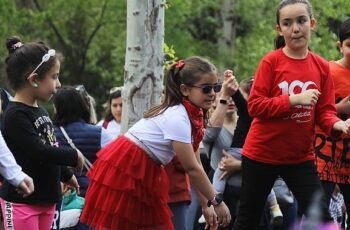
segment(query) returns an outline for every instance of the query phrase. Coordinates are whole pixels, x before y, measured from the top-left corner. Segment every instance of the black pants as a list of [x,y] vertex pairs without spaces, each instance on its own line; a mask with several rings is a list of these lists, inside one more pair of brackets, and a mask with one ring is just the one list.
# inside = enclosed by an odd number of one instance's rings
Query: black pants
[[268,194],[269,194],[278,175],[282,177],[294,195],[298,203],[298,215],[306,214],[307,208],[311,203],[313,195],[318,191],[322,191],[322,196],[318,204],[322,213],[322,219],[327,221],[331,220],[321,184],[317,173],[314,161],[309,161],[292,165],[275,165],[258,162],[242,156],[242,184],[239,208],[237,217],[233,230],[253,230],[257,229],[264,207]]

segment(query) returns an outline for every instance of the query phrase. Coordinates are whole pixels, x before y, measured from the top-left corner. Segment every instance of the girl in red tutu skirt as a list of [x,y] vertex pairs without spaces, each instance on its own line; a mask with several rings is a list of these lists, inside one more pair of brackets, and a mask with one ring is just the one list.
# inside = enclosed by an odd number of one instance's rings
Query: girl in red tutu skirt
[[[196,152],[203,135],[203,109],[208,110],[211,106],[215,98],[215,93],[220,92],[221,86],[218,82],[216,69],[210,62],[199,57],[192,57],[185,60],[181,60],[170,67],[166,75],[165,98],[161,104],[153,108],[126,133],[98,152],[98,158],[88,174],[91,182],[85,197],[85,205],[81,220],[96,229],[133,230],[174,230],[171,220],[172,213],[168,207],[168,179],[163,167],[171,161],[175,154],[190,177],[192,185],[196,188],[207,222],[213,230],[220,225],[226,226],[231,220],[229,210],[222,200],[222,194],[217,194],[205,173],[199,161],[199,156]],[[234,91],[234,79],[226,79],[223,85],[223,92],[230,96]]]

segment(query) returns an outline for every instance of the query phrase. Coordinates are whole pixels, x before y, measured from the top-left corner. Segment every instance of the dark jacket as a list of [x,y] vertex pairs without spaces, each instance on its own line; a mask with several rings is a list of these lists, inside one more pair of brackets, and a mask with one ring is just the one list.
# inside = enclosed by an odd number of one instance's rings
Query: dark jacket
[[[96,154],[101,148],[101,137],[102,127],[96,126],[89,124],[82,120],[79,120],[63,126],[69,137],[73,142],[74,144],[92,164],[97,159]],[[85,196],[86,189],[89,183],[88,179],[86,176],[87,171],[85,167],[82,174],[83,175],[77,177],[81,192],[80,196]],[[55,126],[54,130],[59,146],[67,147],[71,147],[62,132],[59,126]]]

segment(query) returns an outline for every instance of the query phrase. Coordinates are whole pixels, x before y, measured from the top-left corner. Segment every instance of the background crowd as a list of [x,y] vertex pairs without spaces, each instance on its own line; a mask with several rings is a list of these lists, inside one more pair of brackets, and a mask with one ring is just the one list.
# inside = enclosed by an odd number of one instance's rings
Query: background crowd
[[[8,82],[14,93],[13,97],[3,90],[1,94],[1,103],[0,172],[4,178],[0,191],[0,197],[5,229],[171,229],[182,230],[210,228],[215,229],[291,229],[296,226],[301,229],[350,229],[350,204],[348,148],[350,129],[350,84],[350,18],[343,21],[340,26],[336,45],[342,56],[339,60],[327,61],[309,49],[309,41],[316,24],[312,6],[308,0],[284,0],[277,6],[275,49],[262,58],[254,75],[238,82],[232,69],[221,74],[209,60],[196,56],[178,61],[169,67],[166,73],[165,87],[160,104],[145,112],[145,116],[125,133],[121,134],[122,99],[123,87],[113,87],[109,93],[103,118],[99,121],[96,115],[96,102],[83,85],[62,85],[59,78],[62,55],[42,42],[23,43],[18,37],[9,37],[6,42],[8,56],[5,61]],[[39,105],[40,101],[47,102],[52,99],[55,113],[52,117]]]

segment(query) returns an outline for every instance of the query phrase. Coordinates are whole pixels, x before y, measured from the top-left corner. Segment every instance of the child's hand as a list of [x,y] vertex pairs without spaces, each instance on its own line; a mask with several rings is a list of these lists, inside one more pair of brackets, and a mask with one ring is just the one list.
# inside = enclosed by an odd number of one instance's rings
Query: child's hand
[[223,155],[224,155],[221,159],[218,165],[219,169],[224,171],[222,175],[220,176],[219,180],[225,179],[224,178],[228,175],[229,175],[233,172],[240,170],[241,170],[241,160],[238,159],[234,157],[225,150],[223,150]]
[[316,104],[321,93],[316,89],[309,89],[299,94],[290,95],[289,97],[290,105],[293,106],[298,105],[313,106]]
[[223,83],[221,93],[222,91],[222,95],[221,97],[225,99],[229,99],[232,95],[234,95],[237,90],[238,90],[239,86],[239,85],[236,79],[231,70],[226,70],[224,73],[224,81]]
[[340,131],[344,133],[349,135],[350,133],[350,118],[345,121],[339,121],[334,124],[333,129],[333,130]]
[[212,206],[210,207],[204,206],[206,207],[202,207],[202,212],[205,218],[206,222],[205,230],[206,229],[214,230],[218,228],[217,217],[216,213],[215,212],[213,207]]
[[61,183],[61,187],[62,195],[64,195],[70,192],[71,188],[71,186],[62,182]]
[[348,95],[339,102],[337,104],[337,106],[336,104],[338,114],[343,114],[350,115],[350,95]]
[[27,178],[26,176],[22,182],[21,182],[16,190],[18,193],[23,195],[23,197],[26,197],[30,195],[34,192],[34,185],[33,181],[31,177],[27,176]]
[[83,154],[77,149],[76,148],[78,158],[77,163],[75,170],[77,175],[81,175],[84,165],[85,161]]
[[231,217],[230,212],[228,208],[224,202],[222,202],[218,205],[213,207],[218,217],[218,222],[219,226],[225,227],[225,226],[229,225],[231,221]]
[[65,186],[68,186],[68,188],[73,188],[71,187],[75,188],[78,195],[80,194],[80,187],[76,178],[75,175],[72,175],[71,179],[64,183]]

